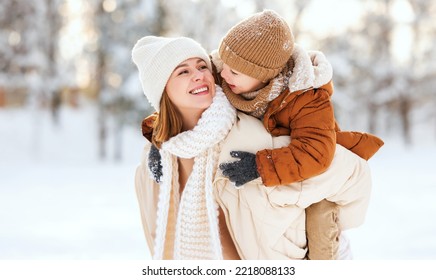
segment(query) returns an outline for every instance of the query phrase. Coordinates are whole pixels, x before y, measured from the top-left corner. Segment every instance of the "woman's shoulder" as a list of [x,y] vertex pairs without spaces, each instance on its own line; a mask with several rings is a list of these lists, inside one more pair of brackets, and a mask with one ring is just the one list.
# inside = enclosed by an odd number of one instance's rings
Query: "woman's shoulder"
[[272,137],[263,126],[262,122],[256,118],[241,112],[237,112],[237,119],[229,133],[223,142],[221,146],[220,162],[225,162],[231,160],[230,151],[239,150],[254,153],[262,149],[269,148],[272,146]]
[[148,159],[150,151],[152,145],[150,142],[146,142],[143,148],[141,155],[140,163],[137,165],[135,173],[135,185],[136,191],[138,196],[143,196],[143,201],[150,199],[150,194],[152,198],[155,196],[155,192],[159,189],[158,185],[155,181],[153,176],[150,170]]
[[257,134],[260,131],[264,131],[267,133],[265,128],[264,127],[262,122],[257,118],[242,112],[238,111],[237,112],[237,120],[234,129],[235,131],[235,129],[248,133],[252,132]]

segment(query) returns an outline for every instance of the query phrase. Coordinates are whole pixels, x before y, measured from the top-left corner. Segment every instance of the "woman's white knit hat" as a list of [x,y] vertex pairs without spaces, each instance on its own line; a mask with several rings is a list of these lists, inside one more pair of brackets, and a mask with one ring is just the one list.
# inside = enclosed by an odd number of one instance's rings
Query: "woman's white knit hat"
[[205,49],[193,39],[185,37],[171,38],[152,36],[146,36],[137,41],[132,50],[132,59],[138,68],[140,79],[144,93],[150,103],[158,113],[159,112],[160,102],[163,92],[169,78],[176,66],[187,59],[197,57],[203,59],[206,63],[209,69],[212,71],[211,63],[208,55]]

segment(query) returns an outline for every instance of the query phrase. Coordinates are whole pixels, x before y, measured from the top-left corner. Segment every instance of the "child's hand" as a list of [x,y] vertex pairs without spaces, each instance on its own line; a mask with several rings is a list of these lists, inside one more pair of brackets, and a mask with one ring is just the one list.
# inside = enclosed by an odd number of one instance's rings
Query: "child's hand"
[[259,174],[257,170],[256,159],[256,155],[252,153],[241,151],[231,151],[230,155],[235,158],[241,159],[238,161],[223,163],[219,166],[223,173],[223,175],[227,176],[231,182],[235,183],[236,186],[240,186],[259,177]]
[[153,176],[154,180],[158,183],[160,183],[162,175],[164,175],[162,173],[161,156],[158,149],[153,145],[152,145],[149,152],[148,161],[148,166]]

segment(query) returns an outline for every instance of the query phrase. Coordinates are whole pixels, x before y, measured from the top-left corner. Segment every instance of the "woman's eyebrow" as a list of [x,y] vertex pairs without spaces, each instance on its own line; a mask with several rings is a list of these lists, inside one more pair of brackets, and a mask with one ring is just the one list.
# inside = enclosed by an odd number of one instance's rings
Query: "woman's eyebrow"
[[[181,64],[176,67],[175,67],[174,71],[178,69],[178,68],[190,66],[186,63],[183,63]],[[199,59],[195,62],[198,64],[204,61],[201,59]]]
[[174,71],[175,71],[179,68],[186,67],[189,65],[185,63],[182,64],[179,64],[179,65],[175,67]]

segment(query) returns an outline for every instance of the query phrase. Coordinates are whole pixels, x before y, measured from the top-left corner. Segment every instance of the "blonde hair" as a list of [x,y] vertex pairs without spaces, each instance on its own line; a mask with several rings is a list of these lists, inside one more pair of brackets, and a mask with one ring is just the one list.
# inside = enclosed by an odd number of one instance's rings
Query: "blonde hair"
[[153,133],[152,138],[152,142],[156,147],[161,148],[162,143],[163,143],[172,137],[178,134],[182,131],[182,119],[177,109],[171,101],[165,89],[164,91],[160,103],[160,111],[154,123]]

